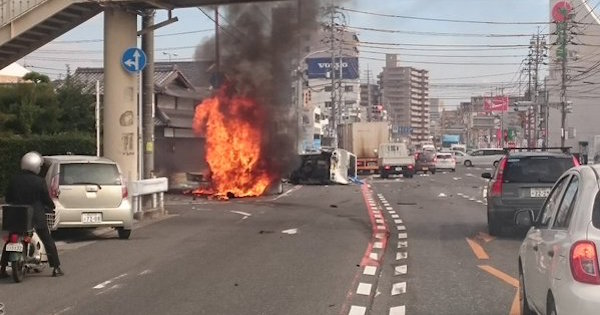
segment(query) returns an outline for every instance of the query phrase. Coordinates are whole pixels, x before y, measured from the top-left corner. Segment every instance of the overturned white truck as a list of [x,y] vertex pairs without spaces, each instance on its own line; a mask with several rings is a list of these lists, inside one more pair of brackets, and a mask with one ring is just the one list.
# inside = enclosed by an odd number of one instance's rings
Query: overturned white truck
[[328,184],[332,183],[343,184],[350,184],[357,175],[357,163],[356,156],[347,150],[341,149],[322,149],[320,152],[310,153],[300,155],[300,164],[298,168],[291,173],[290,182],[294,184]]

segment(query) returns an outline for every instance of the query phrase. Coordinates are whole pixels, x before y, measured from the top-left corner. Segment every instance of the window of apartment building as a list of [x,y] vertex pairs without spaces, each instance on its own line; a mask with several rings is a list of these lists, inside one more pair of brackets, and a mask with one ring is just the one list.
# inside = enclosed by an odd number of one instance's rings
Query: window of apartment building
[[325,101],[325,107],[327,108],[331,108],[332,106],[332,102],[331,101],[327,101],[326,103]]
[[332,86],[330,85],[328,85],[324,87],[324,91],[327,92],[331,92],[332,90]]
[[351,85],[346,85],[345,88],[345,92],[353,92],[353,86]]
[[345,105],[348,106],[352,106],[356,104],[356,101],[345,101]]
[[321,117],[320,114],[315,114],[315,122],[319,123],[321,121]]

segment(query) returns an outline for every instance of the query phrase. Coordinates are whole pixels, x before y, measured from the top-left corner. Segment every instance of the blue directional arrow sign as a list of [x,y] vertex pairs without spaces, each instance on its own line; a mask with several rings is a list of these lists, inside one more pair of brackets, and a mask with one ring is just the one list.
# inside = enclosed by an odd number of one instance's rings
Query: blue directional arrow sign
[[122,57],[121,63],[125,70],[132,73],[137,73],[141,71],[145,68],[147,59],[145,54],[143,50],[133,47],[135,48],[130,48],[125,51]]

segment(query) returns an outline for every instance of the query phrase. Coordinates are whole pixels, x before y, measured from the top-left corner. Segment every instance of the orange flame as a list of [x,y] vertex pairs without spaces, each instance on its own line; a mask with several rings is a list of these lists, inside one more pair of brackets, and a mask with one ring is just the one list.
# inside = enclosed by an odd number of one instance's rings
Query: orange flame
[[219,198],[226,199],[231,196],[240,197],[258,196],[263,194],[276,177],[268,170],[263,155],[264,138],[263,134],[266,118],[266,110],[252,98],[232,94],[232,89],[224,85],[214,97],[203,101],[196,109],[193,128],[196,133],[206,137],[206,159],[211,172],[212,189],[195,191],[196,194],[203,194],[214,195]]

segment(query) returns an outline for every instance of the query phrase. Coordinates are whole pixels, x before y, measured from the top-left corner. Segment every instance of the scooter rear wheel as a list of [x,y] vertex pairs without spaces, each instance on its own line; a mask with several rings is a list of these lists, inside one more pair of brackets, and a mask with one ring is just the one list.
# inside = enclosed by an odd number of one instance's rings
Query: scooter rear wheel
[[13,280],[18,283],[22,281],[24,277],[25,272],[24,267],[24,262],[21,260],[17,260],[19,261],[15,261],[11,262],[12,274]]

